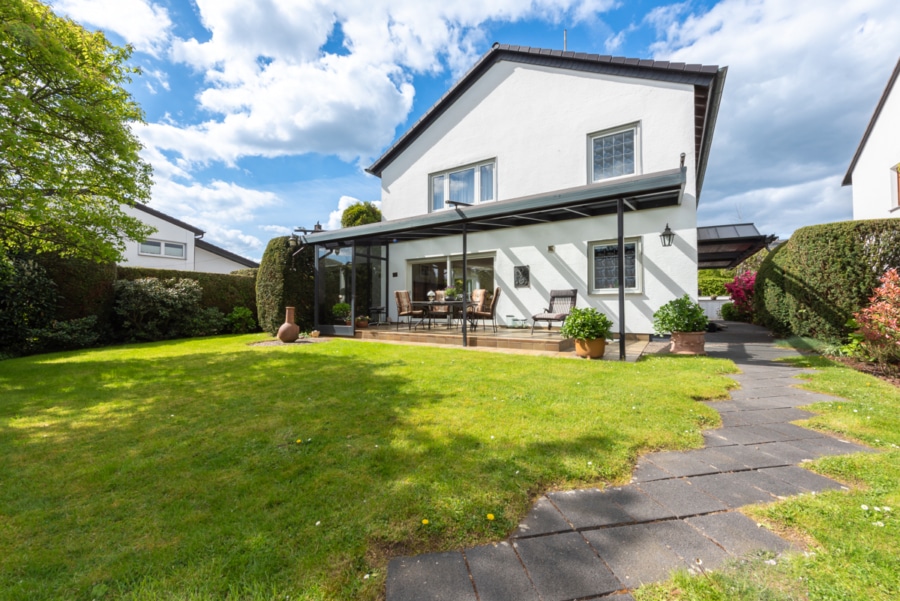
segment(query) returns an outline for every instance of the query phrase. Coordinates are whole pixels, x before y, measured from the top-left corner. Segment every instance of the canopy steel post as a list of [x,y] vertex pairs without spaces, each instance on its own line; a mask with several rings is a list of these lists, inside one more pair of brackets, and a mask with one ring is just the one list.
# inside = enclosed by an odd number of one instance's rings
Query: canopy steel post
[[385,281],[384,286],[384,291],[385,295],[383,301],[385,311],[384,316],[384,320],[388,322],[388,326],[390,325],[389,312],[390,306],[389,301],[390,279],[391,275],[390,268],[390,263],[389,259],[390,255],[390,240],[386,240],[384,245],[385,253],[385,259],[383,269],[384,277]]
[[625,276],[624,243],[624,198],[620,197],[617,200],[617,239],[618,253],[617,262],[619,285],[618,290],[619,334],[619,360],[623,362],[626,358],[625,327]]
[[352,242],[351,251],[351,267],[350,296],[351,315],[350,313],[351,329],[351,336],[355,336],[356,304],[355,299],[356,301],[357,261],[357,242],[354,238]]
[[468,325],[467,313],[468,303],[466,286],[467,280],[467,224],[463,221],[462,232],[462,249],[463,259],[462,263],[463,281],[463,289],[462,324],[462,342],[464,347],[467,347],[468,343],[467,337]]
[[320,277],[320,264],[319,260],[320,250],[320,245],[315,245],[314,248],[314,315],[314,329],[319,329],[320,323],[319,317],[320,291],[321,278]]

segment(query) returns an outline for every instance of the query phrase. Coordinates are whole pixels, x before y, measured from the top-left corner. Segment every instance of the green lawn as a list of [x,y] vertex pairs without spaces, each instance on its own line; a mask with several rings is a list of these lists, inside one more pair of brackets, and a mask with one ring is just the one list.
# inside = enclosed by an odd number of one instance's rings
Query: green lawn
[[812,464],[814,471],[844,482],[853,487],[849,493],[836,491],[798,497],[770,505],[751,508],[746,512],[780,533],[808,543],[808,552],[773,562],[771,558],[762,557],[736,565],[705,578],[679,574],[670,582],[641,589],[635,596],[639,601],[659,601],[673,599],[696,601],[821,600],[900,600],[900,389],[826,359],[810,356],[792,362],[819,369],[803,387],[847,400],[815,404],[810,409],[820,414],[803,425],[877,447],[882,453],[822,458]]
[[168,342],[0,361],[0,596],[4,599],[375,599],[382,594],[387,560],[399,554],[454,548],[506,537],[540,491],[607,481],[626,482],[636,456],[647,449],[701,447],[700,430],[719,423],[715,412],[694,400],[724,396],[733,364],[708,358],[652,358],[635,365],[345,341],[286,346],[248,346],[263,336],[251,335]]

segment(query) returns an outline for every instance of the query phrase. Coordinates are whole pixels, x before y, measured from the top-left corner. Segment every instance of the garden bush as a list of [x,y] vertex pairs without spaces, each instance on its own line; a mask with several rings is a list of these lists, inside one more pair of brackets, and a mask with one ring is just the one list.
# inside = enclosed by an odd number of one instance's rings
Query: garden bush
[[837,344],[847,337],[851,328],[846,325],[853,315],[868,304],[868,299],[880,278],[888,269],[900,267],[900,220],[885,219],[832,223],[798,229],[788,242],[780,246],[764,260],[757,275],[754,299],[756,321],[778,333],[811,337]]
[[7,355],[15,355],[29,353],[34,335],[33,330],[41,328],[50,323],[54,316],[57,300],[56,286],[43,267],[31,257],[18,256],[6,261],[0,262],[0,351]]
[[116,302],[115,306],[120,334],[123,339],[131,341],[149,341],[191,336],[199,329],[203,329],[200,301],[202,297],[202,289],[196,280],[184,278],[176,279],[141,278],[136,280],[120,280],[115,283]]
[[[284,320],[286,306],[295,306],[295,321],[302,331],[312,329],[314,320],[314,281],[314,247],[305,247],[301,249],[291,246],[289,237],[285,236],[272,239],[267,246],[261,261],[256,280],[256,301],[259,326],[264,331],[274,336]],[[292,256],[297,250],[301,250],[297,256]]]
[[189,279],[197,281],[202,290],[201,308],[215,307],[227,315],[237,306],[243,306],[249,308],[255,315],[257,310],[256,303],[255,278],[249,276],[226,274],[207,273],[120,266],[118,270],[118,280],[135,280],[143,278],[172,279]]
[[257,325],[252,312],[244,306],[239,306],[234,308],[232,312],[226,317],[229,331],[236,334],[242,334],[256,331]]
[[738,311],[734,303],[730,302],[723,304],[720,310],[720,314],[723,320],[730,321],[742,321],[741,316]]
[[753,301],[756,276],[756,272],[745,272],[736,276],[733,281],[724,285],[729,294],[733,302],[733,315],[737,321],[753,322],[754,306]]
[[735,270],[717,269],[701,269],[698,273],[698,288],[700,296],[723,296],[727,294],[725,285],[733,280],[735,276]]
[[887,371],[895,372],[900,362],[900,277],[896,269],[889,269],[881,279],[881,286],[875,289],[871,304],[854,315],[855,321],[858,328],[858,349],[864,354],[865,358],[874,362]]

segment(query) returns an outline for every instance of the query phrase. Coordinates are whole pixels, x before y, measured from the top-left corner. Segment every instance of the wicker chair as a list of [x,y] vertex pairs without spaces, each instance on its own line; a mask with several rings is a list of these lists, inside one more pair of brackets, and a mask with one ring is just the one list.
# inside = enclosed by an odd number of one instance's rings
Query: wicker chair
[[551,328],[552,322],[557,321],[563,322],[568,316],[571,309],[575,307],[577,295],[576,289],[570,289],[568,290],[551,290],[549,307],[542,312],[532,316],[532,336],[537,322],[545,320],[548,324],[548,332]]
[[473,313],[485,311],[484,307],[487,289],[476,289],[472,291],[471,298],[471,302],[467,305],[466,320],[472,325],[471,329],[475,330],[475,318]]
[[496,318],[495,317],[497,304],[501,291],[499,286],[495,290],[489,306],[489,310],[472,311],[470,314],[473,322],[478,319],[482,320],[483,331],[485,328],[485,320],[490,319],[492,320],[492,327],[494,332],[497,332]]
[[409,290],[399,290],[395,292],[398,316],[397,325],[398,331],[401,320],[399,319],[402,317],[407,317],[408,328],[411,329],[412,325],[412,318],[424,318],[424,310],[416,310],[412,309]]
[[[429,328],[432,320],[439,319],[449,319],[452,315],[451,310],[449,305],[433,305],[428,308]],[[435,292],[435,301],[438,302],[446,300],[445,295],[445,291],[439,290]]]

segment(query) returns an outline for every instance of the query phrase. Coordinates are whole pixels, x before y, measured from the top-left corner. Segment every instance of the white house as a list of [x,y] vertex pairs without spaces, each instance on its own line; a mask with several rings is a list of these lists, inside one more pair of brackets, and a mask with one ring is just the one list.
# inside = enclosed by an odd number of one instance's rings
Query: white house
[[900,75],[900,58],[893,71],[842,182],[843,186],[852,185],[853,220],[895,217],[900,217],[900,86],[896,85]]
[[[381,256],[386,268],[385,305],[395,319],[394,290],[410,290],[414,300],[424,300],[426,293],[464,280],[466,289],[500,287],[498,321],[527,318],[546,307],[551,289],[577,289],[577,306],[592,306],[609,315],[621,332],[650,333],[654,311],[662,304],[686,293],[696,297],[698,260],[697,207],[726,72],[726,68],[611,57],[495,44],[430,110],[367,170],[382,180],[382,223],[304,236],[304,243],[319,245],[321,256],[351,245],[367,245],[366,257]],[[676,234],[673,246],[663,248],[659,234],[668,226]],[[624,250],[624,285],[620,291],[618,263],[620,248]],[[619,319],[620,292],[624,295],[625,321]]]
[[139,243],[132,240],[127,241],[122,264],[128,266],[227,274],[239,269],[256,268],[259,264],[203,240],[205,231],[137,202],[134,207],[123,205],[123,211],[157,230],[146,241]]

